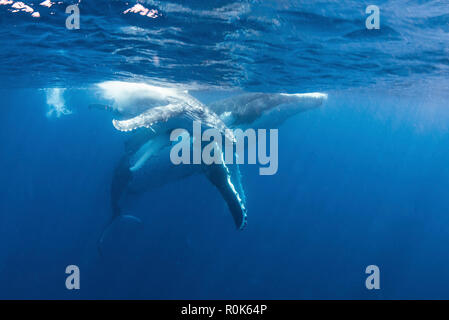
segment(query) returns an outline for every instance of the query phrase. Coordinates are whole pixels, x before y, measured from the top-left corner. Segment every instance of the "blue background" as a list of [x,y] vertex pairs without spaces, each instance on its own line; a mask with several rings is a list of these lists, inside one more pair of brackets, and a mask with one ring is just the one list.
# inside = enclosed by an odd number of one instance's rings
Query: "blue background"
[[[81,2],[81,30],[65,29],[65,8],[72,0],[48,9],[29,2],[42,15],[38,20],[23,12],[13,13],[7,5],[0,8],[0,298],[111,299],[362,299],[449,298],[449,215],[448,80],[449,7],[445,1],[377,1],[381,11],[381,30],[365,30],[367,1],[340,1],[140,1],[163,15],[155,19],[122,12],[136,2],[98,0]],[[194,176],[143,194],[127,207],[127,212],[143,219],[142,227],[127,221],[115,224],[106,235],[103,256],[97,252],[97,241],[110,216],[110,184],[114,168],[123,153],[126,136],[112,127],[112,115],[86,107],[96,100],[90,89],[94,83],[108,80],[143,81],[153,83],[175,83],[206,103],[231,95],[230,89],[248,92],[328,92],[329,100],[323,107],[295,116],[279,128],[279,170],[275,176],[258,176],[258,166],[242,166],[243,179],[248,201],[248,229],[238,233],[223,199],[203,176]],[[48,109],[44,88],[65,87],[65,106],[74,113],[59,117],[45,117]],[[72,263],[81,269],[81,291],[65,289],[65,268]],[[372,264],[380,267],[381,291],[365,289],[365,267]]]
[[[66,104],[79,106],[72,115],[54,119],[46,118],[45,92],[34,90],[3,91],[2,123],[0,136],[2,140],[0,210],[1,298],[195,298],[447,298],[448,279],[446,244],[449,200],[446,196],[449,182],[447,139],[446,121],[449,115],[436,100],[435,104],[402,97],[368,96],[366,92],[331,93],[328,102],[323,108],[304,113],[290,120],[279,129],[279,170],[275,176],[259,176],[257,166],[245,165],[242,170],[248,200],[249,223],[245,232],[236,231],[224,200],[203,176],[194,176],[141,195],[127,210],[143,220],[143,228],[126,221],[115,225],[106,237],[103,257],[98,254],[96,242],[109,216],[109,186],[113,170],[123,151],[124,134],[114,130],[108,114],[87,109],[89,97],[81,91],[66,93]],[[381,272],[381,291],[374,292],[365,289],[365,267],[371,264],[379,265]],[[77,264],[81,271],[81,291],[68,291],[65,287],[65,266]],[[422,117],[434,109],[431,119]]]

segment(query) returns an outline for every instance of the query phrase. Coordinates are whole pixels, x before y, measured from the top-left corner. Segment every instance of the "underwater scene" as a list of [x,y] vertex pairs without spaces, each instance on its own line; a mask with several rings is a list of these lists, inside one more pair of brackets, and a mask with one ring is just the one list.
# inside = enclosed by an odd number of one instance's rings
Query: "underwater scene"
[[221,0],[94,0],[0,0],[0,299],[449,299],[449,1]]

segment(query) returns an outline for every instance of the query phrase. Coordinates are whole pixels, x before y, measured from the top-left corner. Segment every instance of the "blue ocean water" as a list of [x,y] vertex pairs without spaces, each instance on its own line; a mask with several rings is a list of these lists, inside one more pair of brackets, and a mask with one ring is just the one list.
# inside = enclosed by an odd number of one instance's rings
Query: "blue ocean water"
[[[39,18],[0,0],[0,82],[1,86],[0,131],[0,299],[49,299],[368,299],[449,298],[449,227],[449,148],[448,70],[449,66],[449,1],[376,1],[381,19],[379,30],[367,30],[365,25],[367,1],[150,1],[82,1],[41,5],[39,1],[26,3]],[[110,216],[110,186],[114,169],[123,153],[127,135],[111,126],[112,114],[87,108],[96,99],[91,87],[107,79],[179,86],[206,104],[240,92],[298,93],[319,91],[329,94],[324,106],[295,116],[279,128],[279,171],[273,176],[259,176],[257,166],[246,165],[241,167],[247,199],[248,225],[244,231],[236,231],[227,206],[216,189],[202,176],[193,176],[142,194],[126,211],[142,219],[141,227],[130,222],[116,223],[107,235],[102,254],[98,252],[97,241]],[[74,263],[81,271],[81,290],[66,290],[65,267]],[[365,289],[365,267],[379,265],[381,290]],[[80,30],[66,29],[66,6],[76,3],[80,9]],[[123,12],[137,3],[152,11],[152,16]],[[49,101],[48,88],[64,88],[62,100]],[[63,105],[67,114],[48,111]]]

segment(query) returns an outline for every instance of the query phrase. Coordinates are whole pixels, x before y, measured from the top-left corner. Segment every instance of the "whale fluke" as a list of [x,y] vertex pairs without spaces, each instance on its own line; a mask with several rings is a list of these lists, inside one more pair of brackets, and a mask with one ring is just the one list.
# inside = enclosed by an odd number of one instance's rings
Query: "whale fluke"
[[103,229],[101,234],[97,242],[97,246],[98,252],[100,256],[103,256],[103,251],[102,247],[104,242],[104,238],[108,231],[114,223],[119,222],[123,222],[125,221],[137,223],[139,226],[143,226],[141,219],[135,216],[126,214],[124,215],[120,215],[112,218],[108,223]]

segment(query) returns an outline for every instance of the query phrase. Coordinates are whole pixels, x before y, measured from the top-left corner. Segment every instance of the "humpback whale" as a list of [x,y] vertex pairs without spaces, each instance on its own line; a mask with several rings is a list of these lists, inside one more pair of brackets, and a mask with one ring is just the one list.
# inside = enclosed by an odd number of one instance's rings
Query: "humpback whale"
[[[113,124],[116,129],[125,132],[130,136],[125,145],[125,152],[115,169],[111,185],[111,200],[112,214],[108,226],[118,217],[122,216],[122,203],[126,201],[127,196],[160,186],[168,182],[181,179],[196,173],[201,173],[205,175],[212,185],[216,187],[227,204],[237,229],[243,229],[246,224],[246,198],[242,187],[240,173],[237,165],[220,164],[193,166],[176,166],[170,162],[169,151],[172,144],[170,134],[172,130],[180,128],[188,130],[192,127],[192,121],[199,121],[204,128],[211,128],[218,129],[226,140],[234,141],[233,133],[229,131],[221,119],[204,105],[186,92],[175,88],[166,88],[143,84],[110,81],[98,84],[101,96],[113,104],[105,106],[99,104],[91,105],[92,108],[98,108],[112,111],[116,117],[122,120],[114,119]],[[100,239],[100,245],[102,242],[106,226]]]
[[240,170],[238,164],[186,165],[175,165],[171,163],[169,155],[172,142],[168,136],[173,129],[180,128],[191,131],[193,121],[200,121],[205,128],[214,128],[220,130],[225,138],[235,142],[231,128],[273,128],[278,126],[291,116],[307,110],[319,107],[328,96],[322,93],[291,94],[277,93],[247,93],[212,103],[207,107],[187,92],[177,88],[160,87],[147,84],[115,81],[108,81],[97,85],[100,95],[109,102],[107,106],[97,104],[91,106],[114,112],[113,126],[118,130],[131,135],[125,144],[125,152],[115,170],[111,185],[111,199],[112,215],[109,224],[116,218],[122,215],[122,204],[127,195],[135,194],[197,173],[204,174],[211,183],[220,193],[227,204],[237,229],[241,230],[247,225],[247,216],[246,199],[241,179]]
[[237,127],[242,128],[277,128],[290,117],[302,112],[319,107],[327,98],[327,94],[315,92],[313,93],[299,93],[295,94],[279,93],[275,94],[271,93],[248,93],[239,95],[212,103],[208,107],[218,115],[228,127],[233,128]]

